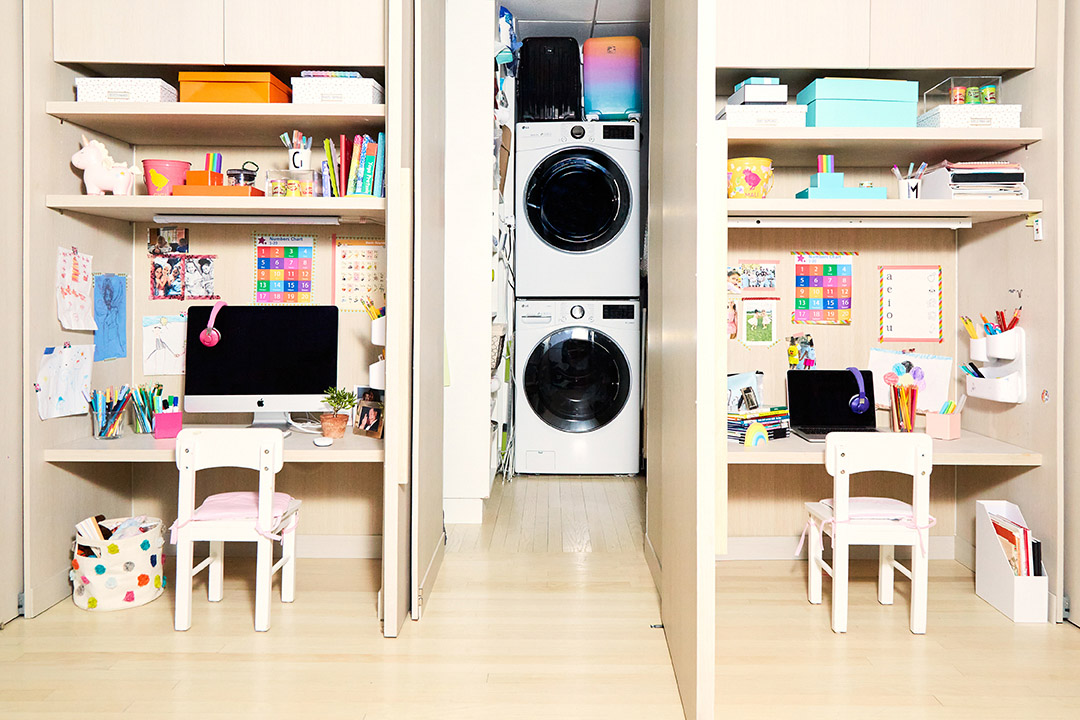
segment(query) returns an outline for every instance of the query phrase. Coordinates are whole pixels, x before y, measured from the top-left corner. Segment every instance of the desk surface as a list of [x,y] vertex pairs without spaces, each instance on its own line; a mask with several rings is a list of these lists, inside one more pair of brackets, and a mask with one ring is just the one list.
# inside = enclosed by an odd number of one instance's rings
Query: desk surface
[[[110,440],[101,440],[88,436],[58,447],[46,449],[43,454],[45,462],[175,462],[175,439],[157,440],[151,435],[127,432],[123,437]],[[284,462],[337,463],[384,462],[384,440],[347,433],[344,438],[335,440],[332,446],[324,448],[315,446],[312,441],[317,436],[293,431],[284,441]]]
[[[960,439],[950,441],[934,440],[934,465],[949,466],[1021,466],[1034,467],[1042,464],[1042,454],[969,431],[963,431]],[[728,464],[780,464],[785,465],[824,464],[825,443],[811,443],[793,435],[786,438],[770,441],[764,446],[749,448],[733,442],[728,442]]]

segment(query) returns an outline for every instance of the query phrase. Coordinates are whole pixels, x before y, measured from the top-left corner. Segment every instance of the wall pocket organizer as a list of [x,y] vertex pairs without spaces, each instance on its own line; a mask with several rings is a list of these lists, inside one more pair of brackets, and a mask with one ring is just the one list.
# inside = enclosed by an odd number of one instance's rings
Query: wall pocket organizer
[[985,378],[966,377],[966,391],[969,396],[1007,403],[1023,403],[1026,399],[1026,373],[1025,334],[1022,328],[1018,327],[999,334],[970,340],[970,355],[973,360],[980,363],[979,368]]

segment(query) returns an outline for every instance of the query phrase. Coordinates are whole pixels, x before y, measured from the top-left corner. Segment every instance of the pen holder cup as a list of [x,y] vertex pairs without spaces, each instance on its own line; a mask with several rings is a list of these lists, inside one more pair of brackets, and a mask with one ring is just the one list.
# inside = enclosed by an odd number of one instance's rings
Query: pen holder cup
[[371,328],[371,341],[373,345],[383,347],[386,345],[386,315],[373,320]]
[[890,419],[891,427],[894,432],[913,432],[915,423],[918,391],[914,387],[906,399],[899,399],[895,393],[890,393]]
[[165,412],[154,415],[154,435],[155,439],[167,439],[176,437],[182,428],[182,412]]
[[974,338],[970,339],[970,356],[972,360],[980,362],[985,362],[988,360],[987,353],[987,340],[986,336],[981,338]]
[[386,361],[383,359],[369,365],[369,386],[378,390],[385,390],[386,384]]
[[928,412],[926,415],[926,433],[933,438],[943,440],[954,440],[959,439],[961,432],[961,413],[957,412],[949,414],[932,413]]
[[311,159],[312,151],[309,149],[295,149],[289,149],[289,169],[294,170],[309,170],[311,166]]
[[996,335],[990,335],[985,338],[986,344],[986,354],[991,358],[1010,360],[1016,359],[1018,352],[1020,330],[1016,328]]
[[[1021,403],[1024,397],[1024,388],[1022,382],[1022,373],[1014,372],[1000,377],[992,377],[978,378],[969,376],[965,378],[966,391],[969,396],[1007,403]],[[986,368],[982,369],[986,373]]]
[[93,437],[100,440],[113,440],[121,438],[124,432],[125,418],[123,414],[112,422],[105,422],[103,428],[101,418],[91,409],[89,412],[91,419]]
[[898,199],[916,200],[920,198],[921,194],[921,179],[909,178],[901,178],[898,182]]

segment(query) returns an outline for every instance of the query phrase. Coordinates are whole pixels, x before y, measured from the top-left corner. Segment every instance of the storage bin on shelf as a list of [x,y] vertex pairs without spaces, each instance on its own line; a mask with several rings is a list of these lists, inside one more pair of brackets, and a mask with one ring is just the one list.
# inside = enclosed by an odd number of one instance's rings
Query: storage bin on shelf
[[[72,546],[73,557],[70,575],[73,585],[73,602],[82,609],[96,611],[110,611],[130,608],[148,603],[161,595],[166,585],[163,557],[163,522],[158,518],[147,517],[140,525],[148,530],[127,537],[116,539],[87,538],[78,532]],[[104,519],[101,524],[114,531],[129,518]],[[89,548],[97,557],[78,555],[78,546]]]
[[1018,327],[1003,333],[970,340],[970,353],[973,360],[984,363],[978,368],[985,377],[980,378],[969,376],[965,378],[967,395],[974,397],[1009,403],[1023,403],[1026,399],[1026,380],[1025,335],[1022,328]]

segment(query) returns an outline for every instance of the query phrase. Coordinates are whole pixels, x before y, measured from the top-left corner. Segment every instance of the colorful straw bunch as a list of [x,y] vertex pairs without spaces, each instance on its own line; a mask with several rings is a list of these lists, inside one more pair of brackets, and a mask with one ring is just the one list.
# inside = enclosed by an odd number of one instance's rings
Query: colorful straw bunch
[[894,365],[891,372],[885,373],[884,380],[891,390],[891,398],[890,417],[893,430],[899,432],[913,432],[917,405],[918,389],[925,386],[925,377],[923,369],[908,361],[904,361]]
[[206,153],[204,171],[211,172],[222,173],[222,154],[215,152],[213,153]]
[[[134,428],[135,433],[152,433],[154,429],[154,416],[170,407],[170,399],[162,399],[163,386],[159,383],[150,388],[141,385],[133,391],[132,400],[135,419]],[[176,404],[175,396],[172,400],[172,406]]]
[[117,390],[111,387],[103,391],[93,391],[92,397],[87,397],[93,417],[96,436],[100,438],[112,438],[119,437],[122,433],[122,428],[124,412],[131,399],[131,394],[129,389],[126,385]]
[[817,173],[835,173],[835,155],[818,155]]

